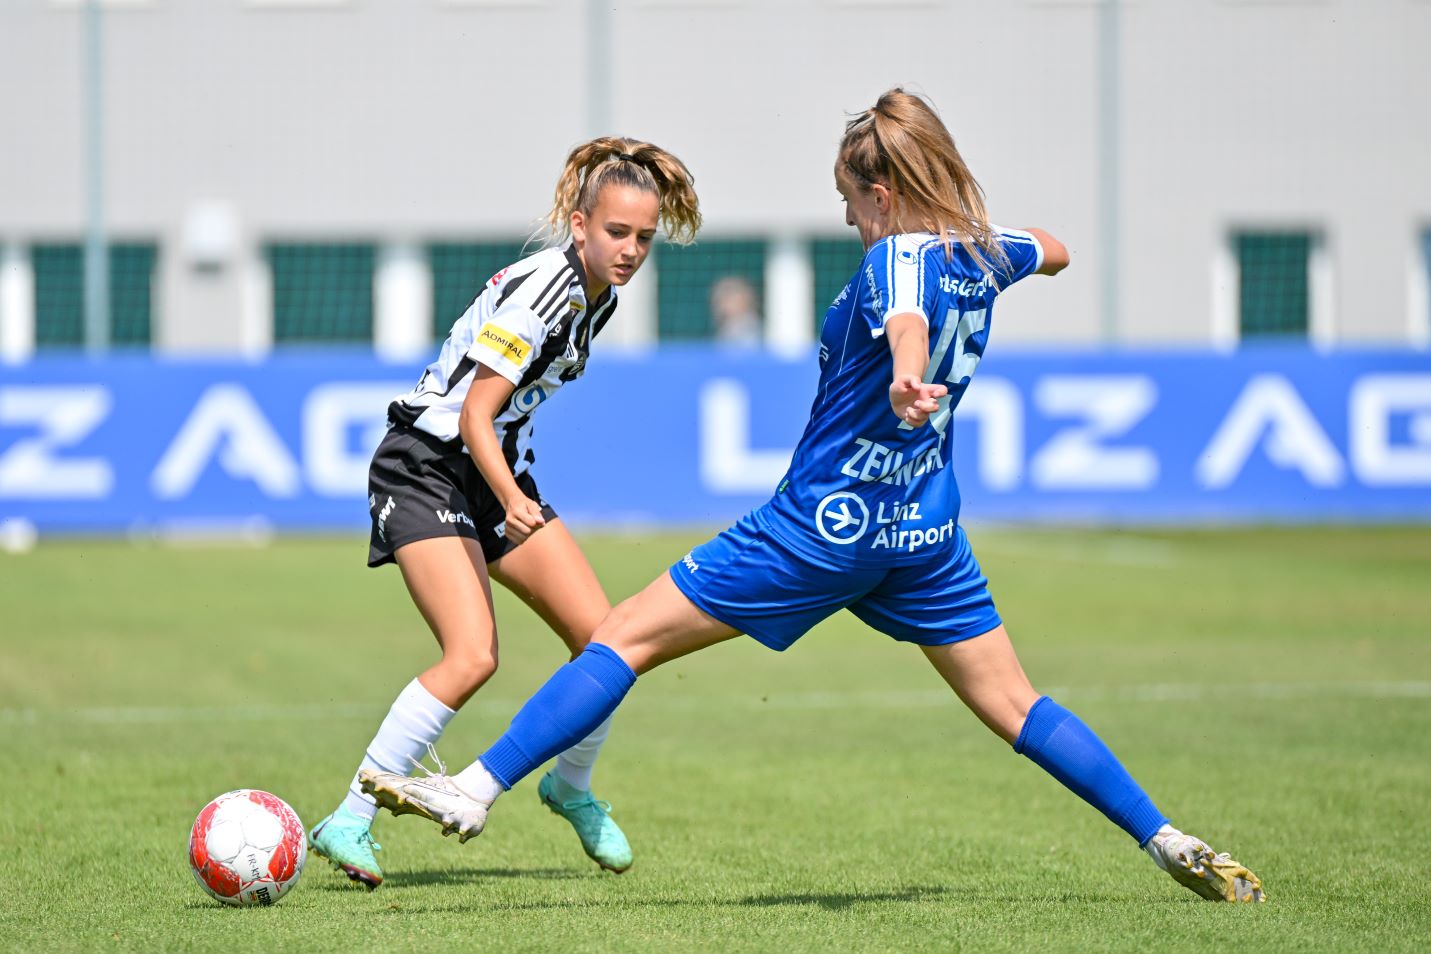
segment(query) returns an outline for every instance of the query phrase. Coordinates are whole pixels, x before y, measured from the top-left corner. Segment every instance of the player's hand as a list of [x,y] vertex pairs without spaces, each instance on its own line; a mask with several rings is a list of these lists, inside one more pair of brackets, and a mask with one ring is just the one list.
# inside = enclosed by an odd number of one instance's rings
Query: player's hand
[[889,389],[889,399],[895,415],[906,424],[916,428],[927,423],[929,416],[939,410],[939,400],[949,392],[946,385],[928,383],[911,374],[896,376]]
[[509,502],[506,508],[505,527],[505,538],[515,545],[521,544],[533,533],[546,524],[539,504],[524,496],[518,496]]

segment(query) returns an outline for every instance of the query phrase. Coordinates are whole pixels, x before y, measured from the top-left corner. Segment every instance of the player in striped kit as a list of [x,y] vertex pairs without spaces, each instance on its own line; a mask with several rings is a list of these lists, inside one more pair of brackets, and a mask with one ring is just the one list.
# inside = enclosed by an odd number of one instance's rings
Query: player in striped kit
[[745,632],[773,649],[785,650],[813,625],[842,608],[896,640],[916,644],[963,702],[994,732],[1119,826],[1178,882],[1211,901],[1261,901],[1261,882],[1242,865],[1174,828],[1094,732],[1073,714],[1033,689],[1019,662],[961,526],[947,427],[954,407],[968,386],[985,350],[996,296],[1030,274],[1056,274],[1070,261],[1063,245],[1042,230],[1002,230],[989,224],[981,193],[943,124],[925,101],[896,88],[847,125],[835,166],[836,186],[867,251],[859,270],[827,312],[820,340],[820,379],[811,417],[785,478],[770,501],[674,564],[667,573],[611,612],[581,656],[558,671],[519,712],[504,735],[461,773],[421,778],[365,771],[361,784],[391,810],[422,814],[465,839],[481,831],[489,809],[501,792],[608,717],[643,671]]
[[[536,610],[576,657],[611,606],[573,536],[542,497],[533,478],[532,423],[536,409],[583,373],[593,340],[616,311],[618,287],[629,281],[649,253],[658,225],[677,243],[692,241],[701,221],[692,178],[679,159],[650,143],[603,137],[573,149],[560,178],[549,220],[553,232],[570,240],[518,261],[491,278],[452,329],[439,354],[410,393],[397,398],[388,409],[389,428],[373,459],[369,480],[372,527],[368,565],[396,562],[415,603],[437,639],[442,658],[404,687],[367,749],[359,771],[405,771],[434,744],[454,714],[490,677],[497,667],[497,638],[489,581],[495,579]],[[608,718],[566,747],[538,787],[543,803],[574,825],[586,853],[603,867],[620,873],[632,864],[631,850],[622,832],[590,790],[591,768],[610,727]],[[370,830],[377,808],[355,776],[341,805],[312,829],[309,845],[352,879],[374,888],[383,880]]]

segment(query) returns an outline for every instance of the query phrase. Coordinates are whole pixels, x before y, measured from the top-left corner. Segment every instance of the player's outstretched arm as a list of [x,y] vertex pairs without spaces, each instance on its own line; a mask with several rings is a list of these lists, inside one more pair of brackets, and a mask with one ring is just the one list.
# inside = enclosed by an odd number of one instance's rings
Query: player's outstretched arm
[[1070,254],[1066,246],[1046,231],[1036,228],[1026,228],[1025,231],[1032,235],[1038,242],[1042,251],[1043,259],[1042,265],[1038,268],[1036,274],[1055,275],[1070,264]]

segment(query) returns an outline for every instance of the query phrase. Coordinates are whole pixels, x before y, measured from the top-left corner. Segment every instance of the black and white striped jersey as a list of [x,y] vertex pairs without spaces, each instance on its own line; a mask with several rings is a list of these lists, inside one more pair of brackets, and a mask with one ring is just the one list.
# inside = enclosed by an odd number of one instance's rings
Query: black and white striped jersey
[[514,475],[529,469],[535,458],[531,449],[532,415],[540,404],[551,398],[561,386],[583,374],[591,342],[616,309],[615,288],[609,288],[595,303],[587,303],[585,271],[576,250],[570,243],[564,248],[548,248],[521,260],[493,276],[451,330],[436,361],[429,365],[412,391],[395,399],[387,410],[390,422],[429,433],[458,448],[463,445],[458,426],[460,412],[479,363],[511,381],[515,390],[494,419],[494,428]]

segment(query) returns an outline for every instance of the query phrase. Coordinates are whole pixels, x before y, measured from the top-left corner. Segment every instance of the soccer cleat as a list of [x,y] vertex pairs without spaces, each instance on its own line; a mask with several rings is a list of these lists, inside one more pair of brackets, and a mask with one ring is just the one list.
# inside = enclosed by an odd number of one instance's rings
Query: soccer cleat
[[1263,902],[1265,898],[1259,878],[1224,852],[1215,854],[1207,844],[1165,824],[1144,847],[1155,862],[1176,881],[1207,900],[1233,902]]
[[309,847],[316,854],[330,861],[334,868],[343,872],[350,879],[366,886],[370,891],[376,889],[384,878],[373,853],[382,849],[372,839],[368,822],[341,807],[321,821],[309,833]]
[[[632,851],[624,834],[609,814],[611,807],[609,803],[596,800],[589,791],[577,792],[556,776],[552,770],[542,777],[538,787],[539,798],[552,812],[566,819],[576,831],[586,854],[603,868],[618,874],[630,868],[633,862]],[[562,797],[575,792],[572,798]]]
[[457,833],[462,843],[482,832],[490,806],[495,798],[484,801],[462,790],[451,776],[445,775],[445,767],[429,745],[429,749],[439,768],[439,773],[432,773],[414,759],[414,764],[426,773],[425,777],[404,776],[399,773],[360,769],[358,777],[361,789],[374,797],[378,805],[396,815],[417,814],[440,825],[444,836]]

